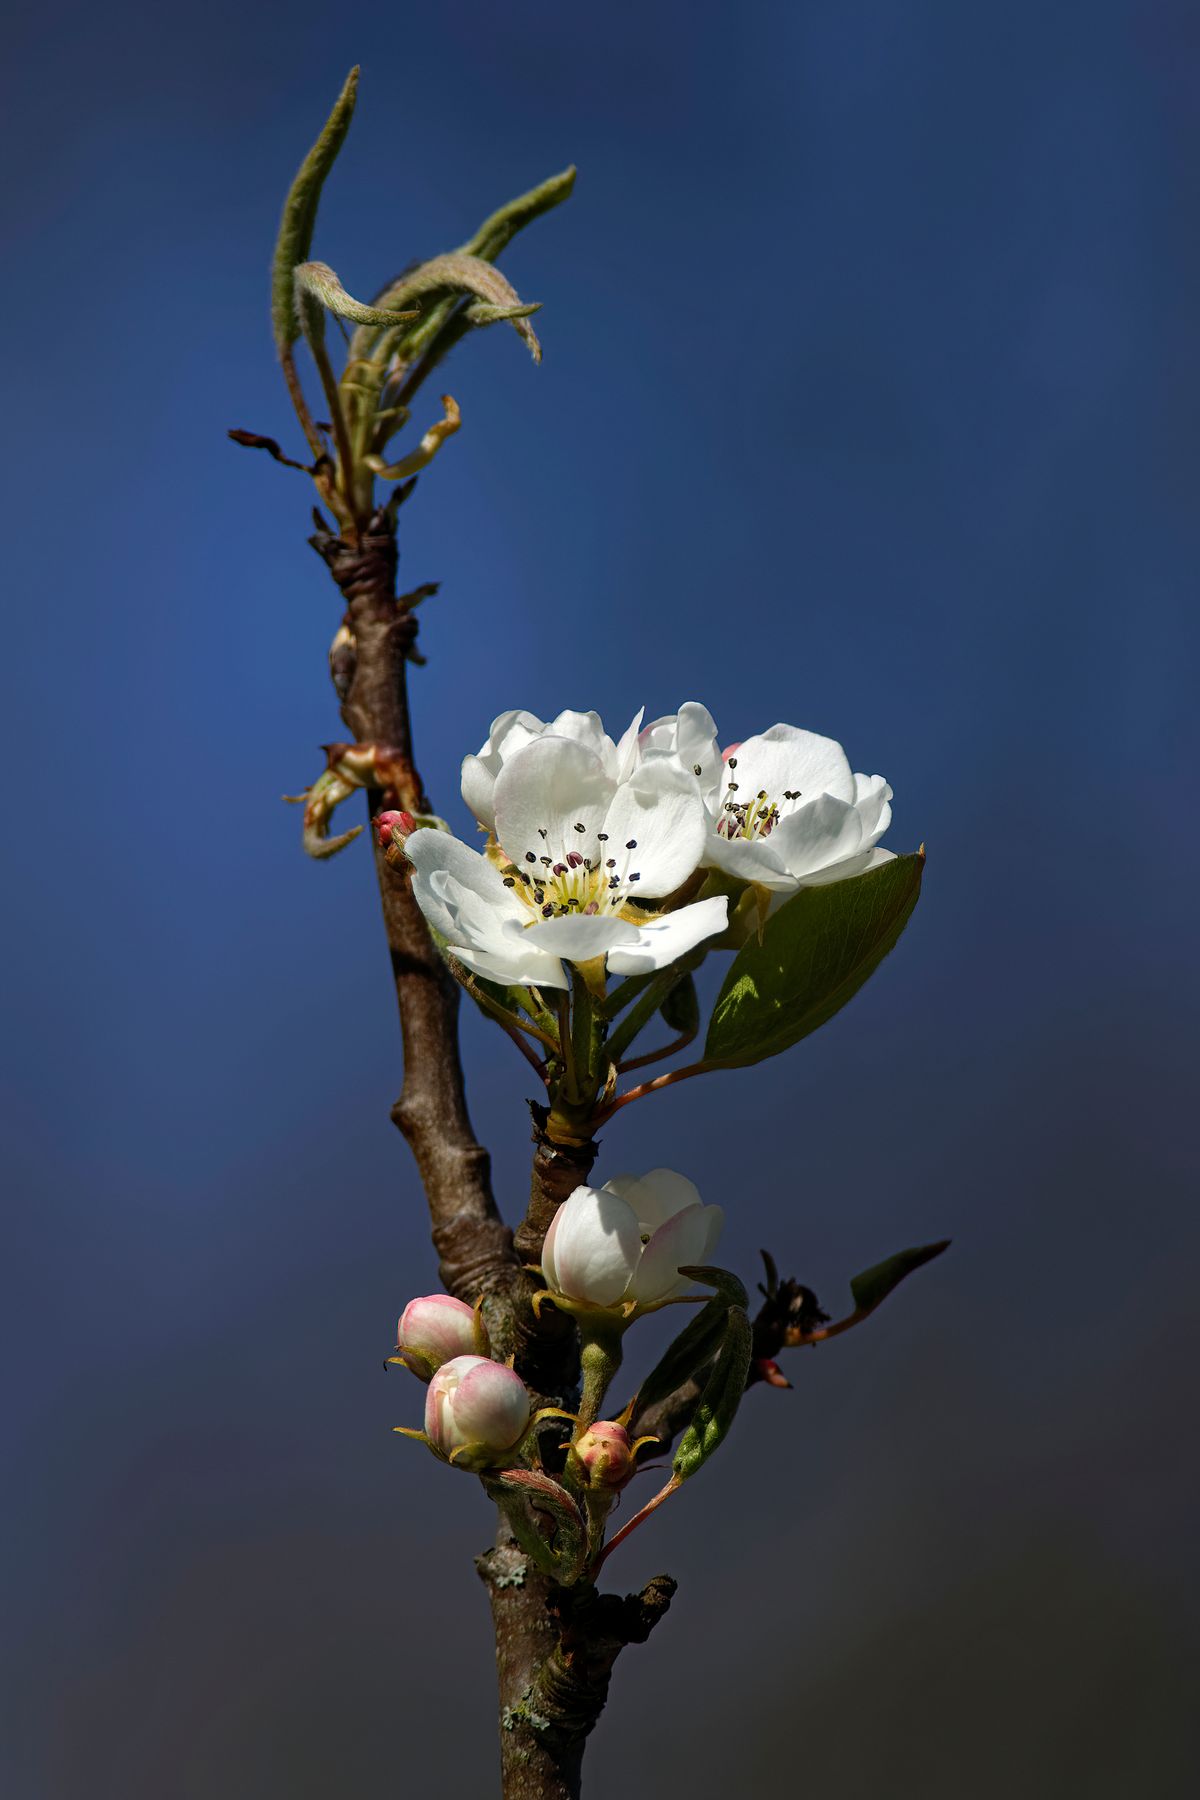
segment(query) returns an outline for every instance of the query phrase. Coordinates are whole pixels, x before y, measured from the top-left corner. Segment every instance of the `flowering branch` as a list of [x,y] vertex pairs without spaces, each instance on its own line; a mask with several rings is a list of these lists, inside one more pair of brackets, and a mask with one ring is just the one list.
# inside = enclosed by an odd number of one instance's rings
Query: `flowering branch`
[[[877,843],[890,821],[891,789],[881,776],[854,773],[839,743],[784,724],[721,750],[713,717],[695,701],[645,726],[640,712],[616,741],[594,713],[502,714],[462,769],[462,795],[486,834],[482,851],[458,839],[434,812],[414,755],[407,668],[419,664],[417,608],[437,584],[397,591],[397,520],[418,479],[462,424],[454,399],[413,447],[384,460],[424,380],[469,332],[507,322],[540,362],[533,312],[493,263],[515,232],[571,193],[572,169],[494,213],[466,245],[411,267],[364,304],[311,252],[321,188],[348,129],[358,86],[354,70],[288,195],[275,253],[271,313],[284,380],[314,461],[304,465],[262,434],[237,430],[230,437],[310,476],[322,505],[311,541],[339,590],[344,608],[328,661],[348,740],[325,746],[326,767],[303,795],[305,850],[321,859],[350,846],[363,827],[330,832],[336,808],[364,793],[403,1043],[404,1075],[391,1115],[412,1150],[426,1195],[444,1292],[409,1302],[390,1359],[426,1386],[423,1426],[396,1426],[450,1469],[476,1476],[498,1513],[496,1545],[476,1561],[492,1602],[500,1692],[503,1790],[509,1800],[572,1800],[617,1654],[648,1636],[675,1592],[665,1575],[636,1595],[599,1594],[594,1581],[610,1555],[724,1445],[748,1387],[789,1385],[775,1357],[850,1330],[945,1243],[905,1251],[853,1279],[854,1310],[834,1325],[800,1284],[780,1281],[769,1257],[763,1306],[752,1323],[742,1282],[711,1262],[724,1214],[668,1167],[589,1186],[600,1128],[632,1101],[695,1076],[758,1063],[815,1031],[851,999],[896,942],[919,896],[924,856],[897,856]],[[515,1233],[503,1222],[467,1105],[456,1027],[463,993],[505,1032],[539,1080],[529,1201]],[[618,1417],[603,1416],[630,1329],[649,1312],[688,1303],[699,1307]],[[693,970],[713,953],[733,953],[696,1061],[617,1092],[620,1076],[677,1054],[698,1039],[702,1021]],[[608,1518],[647,1450],[675,1447],[668,1483],[610,1538]],[[330,423],[314,421],[294,352],[304,340]],[[340,376],[326,346],[326,312],[356,327]],[[660,1016],[673,1035],[663,1047],[628,1054]]]

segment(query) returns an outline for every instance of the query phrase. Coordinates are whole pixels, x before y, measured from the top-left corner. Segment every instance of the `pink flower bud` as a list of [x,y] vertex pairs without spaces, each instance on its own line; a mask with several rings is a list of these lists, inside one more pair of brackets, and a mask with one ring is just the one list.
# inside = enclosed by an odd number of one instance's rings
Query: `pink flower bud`
[[721,758],[723,763],[728,763],[729,758],[737,753],[741,746],[741,740],[727,746],[721,753]]
[[590,1486],[601,1488],[618,1488],[626,1483],[634,1472],[634,1462],[630,1440],[626,1429],[615,1421],[596,1421],[573,1444],[573,1454],[585,1472]]
[[397,1356],[411,1372],[425,1382],[445,1363],[454,1358],[474,1353],[477,1349],[473,1308],[448,1295],[438,1294],[413,1299],[406,1307],[397,1326]]
[[409,811],[387,810],[376,815],[375,822],[381,847],[387,849],[389,845],[403,842],[416,828],[416,821]]
[[448,1458],[459,1451],[456,1461],[469,1468],[484,1468],[492,1465],[517,1444],[527,1428],[530,1415],[530,1398],[522,1380],[507,1366],[476,1355],[460,1355],[445,1363],[431,1378],[426,1400],[425,1431],[435,1449]]

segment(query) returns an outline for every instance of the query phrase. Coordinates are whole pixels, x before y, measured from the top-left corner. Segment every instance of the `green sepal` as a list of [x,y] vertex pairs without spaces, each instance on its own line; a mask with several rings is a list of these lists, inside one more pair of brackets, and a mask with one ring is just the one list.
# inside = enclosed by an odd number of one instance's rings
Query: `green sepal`
[[729,1308],[722,1342],[690,1421],[680,1440],[673,1462],[674,1475],[681,1482],[692,1477],[715,1452],[728,1433],[745,1391],[752,1353],[752,1327],[743,1306]]
[[352,68],[324,128],[303,162],[285,200],[274,255],[272,273],[272,321],[276,344],[281,353],[300,337],[301,326],[295,300],[293,270],[308,259],[322,187],[336,159],[349,128],[356,102],[359,68]]
[[870,1267],[853,1278],[850,1285],[857,1310],[864,1314],[874,1310],[909,1274],[942,1254],[949,1246],[951,1240],[943,1240],[932,1244],[906,1249]]
[[647,1410],[667,1397],[710,1361],[720,1346],[731,1307],[747,1308],[748,1296],[741,1281],[730,1272],[710,1267],[689,1266],[679,1271],[687,1277],[717,1289],[717,1293],[675,1338],[639,1389],[637,1403],[639,1412]]
[[716,1001],[705,1042],[704,1061],[712,1066],[748,1066],[787,1049],[830,1019],[854,996],[898,939],[919,897],[925,855],[920,852],[895,858],[868,873],[842,881],[799,890],[765,922],[760,937],[751,937],[734,959]]
[[[535,1562],[541,1571],[565,1586],[572,1585],[582,1575],[588,1556],[588,1527],[578,1505],[565,1488],[542,1472],[513,1468],[486,1477],[484,1487],[501,1508],[521,1549]],[[552,1539],[545,1538],[529,1512],[534,1505],[549,1513],[554,1526]]]

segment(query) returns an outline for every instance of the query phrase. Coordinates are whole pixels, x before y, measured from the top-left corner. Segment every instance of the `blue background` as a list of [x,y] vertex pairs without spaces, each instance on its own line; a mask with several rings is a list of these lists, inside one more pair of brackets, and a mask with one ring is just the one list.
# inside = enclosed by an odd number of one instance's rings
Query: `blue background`
[[[457,763],[503,707],[597,706],[614,726],[703,697],[731,738],[784,718],[834,735],[897,790],[892,847],[930,846],[925,896],[898,952],[830,1028],[768,1067],[687,1085],[625,1112],[606,1132],[600,1174],[672,1163],[729,1210],[723,1257],[752,1279],[760,1243],[837,1309],[849,1274],[902,1245],[952,1234],[956,1246],[860,1332],[791,1361],[794,1393],[755,1392],[723,1457],[609,1567],[628,1586],[666,1566],[682,1589],[654,1643],[626,1654],[589,1760],[592,1792],[946,1797],[1184,1795],[1196,1779],[1196,1330],[1194,597],[1200,469],[1200,24],[1184,0],[987,5],[931,0],[586,8],[233,6],[28,7],[6,26],[5,94],[7,991],[4,1510],[4,1789],[14,1800],[445,1797],[493,1791],[493,1682],[484,1597],[469,1562],[489,1531],[479,1490],[388,1432],[419,1415],[416,1386],[379,1369],[403,1300],[435,1284],[417,1180],[386,1113],[399,1081],[397,1034],[372,881],[361,844],[325,868],[301,858],[298,815],[278,802],[313,778],[338,720],[324,665],[337,596],[308,547],[308,484],[223,439],[234,424],[298,442],[269,344],[266,274],[282,193],[353,60],[365,64],[361,104],[313,245],[360,295],[570,160],[581,167],[575,199],[516,241],[503,266],[542,312],[543,368],[499,329],[458,350],[446,378],[466,423],[403,513],[403,574],[444,584],[426,611],[414,703],[423,771],[458,826]],[[513,1218],[527,1177],[526,1066],[475,1017],[464,1031],[475,1115]]]

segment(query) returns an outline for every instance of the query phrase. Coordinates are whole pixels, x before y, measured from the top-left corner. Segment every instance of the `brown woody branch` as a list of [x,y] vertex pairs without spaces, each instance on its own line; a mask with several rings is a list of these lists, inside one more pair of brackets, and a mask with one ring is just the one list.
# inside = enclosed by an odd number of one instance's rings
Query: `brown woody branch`
[[[564,1590],[531,1568],[523,1554],[503,1530],[496,1546],[475,1560],[492,1605],[503,1706],[501,1716],[501,1756],[504,1800],[577,1800],[585,1742],[604,1708],[615,1659],[626,1645],[644,1642],[668,1608],[677,1584],[668,1576],[655,1577],[639,1595],[600,1595],[594,1588]],[[519,1609],[512,1604],[512,1595],[522,1596]]]
[[[401,1025],[404,1055],[403,1085],[391,1115],[412,1149],[430,1209],[433,1237],[446,1290],[472,1303],[480,1294],[508,1298],[522,1285],[520,1262],[492,1195],[489,1155],[475,1138],[468,1110],[457,1036],[458,991],[433,944],[405,873],[391,868],[376,845],[376,868]],[[392,801],[421,812],[431,809],[414,761],[405,672],[417,632],[417,619],[396,595],[397,544],[382,510],[370,517],[356,544],[320,531],[312,540],[346,599],[345,629],[351,650],[341,660],[342,716],[356,742],[387,743],[398,753]],[[385,795],[369,791],[369,810],[379,810]],[[502,1338],[503,1318],[488,1317]]]
[[[442,1281],[449,1292],[473,1304],[482,1293],[494,1350],[516,1357],[516,1366],[540,1398],[571,1402],[578,1379],[578,1338],[570,1317],[547,1307],[537,1321],[528,1302],[537,1285],[524,1265],[538,1261],[546,1229],[558,1205],[591,1172],[595,1143],[558,1144],[548,1136],[546,1110],[534,1104],[535,1142],[529,1209],[515,1242],[492,1195],[489,1155],[474,1137],[466,1099],[458,1040],[459,991],[430,937],[404,868],[392,867],[376,842],[376,869],[403,1039],[404,1075],[391,1115],[411,1147],[427,1197]],[[628,1600],[591,1593],[585,1603],[560,1589],[525,1561],[502,1520],[496,1546],[478,1561],[492,1604],[502,1716],[502,1763],[505,1800],[575,1800],[585,1739],[603,1708],[613,1663],[623,1644],[644,1640],[675,1588],[665,1576]],[[433,811],[414,761],[406,669],[414,657],[417,623],[407,597],[396,595],[398,551],[390,521],[381,508],[350,541],[319,528],[312,540],[347,602],[332,669],[343,718],[356,744],[387,744],[387,790],[367,792],[372,815],[387,803],[422,812]]]

